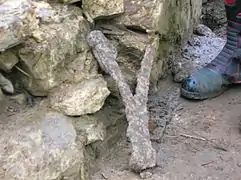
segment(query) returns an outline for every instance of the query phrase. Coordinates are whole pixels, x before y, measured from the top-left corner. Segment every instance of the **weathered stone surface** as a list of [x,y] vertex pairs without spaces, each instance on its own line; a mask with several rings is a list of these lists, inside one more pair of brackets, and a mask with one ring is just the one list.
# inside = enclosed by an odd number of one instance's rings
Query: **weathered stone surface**
[[0,51],[4,51],[6,49],[19,44],[20,43],[27,37],[31,34],[32,31],[38,27],[38,22],[35,16],[34,7],[30,0],[8,0],[0,4]]
[[7,72],[11,70],[13,67],[13,66],[17,64],[19,60],[15,53],[14,53],[11,51],[7,50],[7,51],[0,53],[0,69]]
[[[0,135],[0,168],[0,179],[7,180],[31,180],[38,180],[42,178],[56,180],[64,179],[71,180],[83,179],[83,147],[88,143],[88,148],[92,149],[95,156],[99,155],[115,145],[116,139],[120,134],[120,126],[114,126],[116,120],[112,113],[104,115],[99,111],[109,93],[105,83],[96,83],[97,67],[96,62],[89,51],[85,38],[89,31],[89,27],[79,8],[75,7],[60,5],[51,6],[47,3],[40,2],[32,3],[35,7],[33,18],[38,19],[40,25],[33,28],[26,27],[26,36],[17,39],[10,47],[20,42],[27,37],[31,37],[19,47],[20,67],[29,74],[30,78],[21,73],[20,77],[29,91],[35,95],[47,95],[50,90],[65,82],[70,85],[65,89],[64,85],[58,90],[51,94],[50,100],[54,99],[57,105],[55,109],[75,115],[90,113],[98,111],[94,116],[88,115],[70,119],[58,114],[48,114],[44,119],[41,115],[46,113],[42,111],[40,117],[36,117],[37,110],[32,112],[33,116],[28,122],[16,121],[12,119],[7,123],[0,121],[0,127],[5,130]],[[167,57],[171,51],[173,43],[178,44],[188,31],[195,20],[200,9],[199,1],[177,1],[173,0],[167,1],[138,0],[130,1],[125,0],[126,13],[119,18],[114,18],[117,22],[140,29],[156,30],[159,34],[154,37],[161,43],[157,48],[160,54],[153,66],[152,75],[155,79],[164,74],[163,66],[167,61]],[[118,62],[129,84],[135,85],[135,75],[140,66],[140,61],[144,53],[144,49],[148,43],[149,39],[148,34],[122,30],[123,36],[111,35],[118,46],[119,53]],[[102,18],[112,18],[123,13],[123,6],[119,6],[115,9],[110,6],[114,1],[102,3],[108,5],[110,9],[97,8],[99,14],[92,14],[91,10],[84,9],[95,19]],[[107,87],[113,87],[113,91],[117,92],[112,78],[109,82]],[[106,124],[108,124],[110,136],[106,135]],[[71,0],[62,0],[70,4]],[[99,121],[108,118],[108,122]],[[57,0],[51,0],[48,2],[57,2]],[[14,117],[19,121],[18,115]],[[109,111],[114,110],[110,106]],[[101,143],[104,138],[105,143]]]
[[77,132],[80,132],[86,135],[87,136],[87,140],[86,145],[93,143],[97,141],[104,141],[104,140],[106,136],[106,127],[105,127],[103,122],[99,120],[98,116],[94,115],[85,115],[74,119],[74,126]]
[[134,26],[143,29],[159,30],[159,23],[161,22],[160,18],[164,15],[164,7],[165,2],[161,1],[147,0],[134,0],[132,1],[124,0],[125,14],[120,17],[117,18],[117,20],[124,24],[128,26]]
[[[76,67],[77,70],[79,66],[83,70],[87,65],[87,68],[91,66],[93,60],[91,55],[88,52],[88,46],[84,39],[89,31],[89,27],[87,22],[82,15],[81,9],[77,7],[67,6],[59,4],[53,7],[52,11],[54,15],[46,22],[40,23],[40,28],[33,32],[32,37],[27,40],[19,51],[20,62],[21,67],[29,74],[31,75],[31,79],[21,74],[21,77],[26,87],[33,95],[42,96],[47,95],[49,91],[70,77],[70,81],[73,76],[68,76],[65,72],[67,67],[71,62],[75,61]],[[84,74],[84,70],[82,76],[89,77],[88,73]],[[43,14],[46,9],[39,8]]]
[[83,8],[93,19],[109,17],[116,15],[118,15],[124,13],[124,1],[122,0],[113,0],[109,1],[97,0],[83,0]]
[[2,90],[8,93],[14,93],[14,88],[12,83],[0,73],[0,86]]
[[50,101],[51,107],[67,115],[74,116],[78,116],[86,114],[94,113],[100,110],[101,108],[104,104],[105,100],[110,93],[107,87],[107,84],[102,77],[95,77],[97,78],[87,79],[77,84],[65,84],[60,87],[54,92],[50,95]]
[[83,155],[84,143],[77,144],[76,141],[77,134],[70,120],[62,115],[54,113],[49,113],[44,117],[38,113],[34,113],[32,121],[21,119],[20,122],[13,124],[9,123],[7,128],[1,132],[0,141],[0,180],[39,180],[41,179],[45,180],[50,179],[57,180],[61,179],[74,180],[80,179],[81,168],[83,168]]
[[120,106],[117,99],[108,99],[108,103],[98,112],[92,115],[87,115],[79,117],[70,117],[54,112],[49,111],[47,107],[47,101],[43,101],[40,105],[38,104],[32,108],[9,117],[0,119],[0,180],[46,180],[88,180],[88,174],[92,165],[96,165],[96,158],[105,154],[115,145],[125,130],[125,116],[120,111]]
[[82,81],[83,79],[95,77],[98,73],[98,65],[93,56],[91,52],[88,49],[78,54],[76,58],[63,69],[62,72],[57,74],[59,80],[60,79],[64,79],[69,82],[72,83],[77,83]]
[[135,0],[131,1],[127,0],[124,0],[125,12],[122,16],[117,18],[116,20],[128,26],[137,27],[141,29],[157,31],[161,34],[166,34],[170,31],[174,32],[179,31],[175,33],[181,33],[191,27],[193,20],[197,20],[201,12],[201,6],[202,2],[193,0],[191,2],[186,0],[177,2],[176,0],[165,1],[145,0]]

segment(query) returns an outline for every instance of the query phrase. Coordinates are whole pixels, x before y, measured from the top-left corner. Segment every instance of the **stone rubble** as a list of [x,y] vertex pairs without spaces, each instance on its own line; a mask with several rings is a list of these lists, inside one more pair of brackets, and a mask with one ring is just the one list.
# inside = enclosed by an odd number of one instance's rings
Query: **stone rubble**
[[[201,10],[202,1],[190,0],[176,1],[132,0],[134,1],[122,0],[105,1],[97,0],[0,0],[0,90],[1,110],[5,111],[5,103],[6,97],[16,102],[21,106],[27,101],[23,94],[29,94],[35,97],[46,97],[46,101],[39,103],[45,106],[44,110],[38,109],[38,103],[30,109],[26,110],[26,114],[17,114],[4,117],[0,122],[0,180],[58,180],[62,179],[69,180],[87,180],[92,161],[99,155],[106,153],[114,145],[126,127],[118,90],[113,79],[100,69],[87,43],[86,38],[91,29],[100,29],[116,47],[119,55],[117,59],[126,80],[133,90],[136,84],[136,77],[146,46],[151,38],[158,42],[158,57],[153,64],[151,75],[151,84],[154,88],[158,80],[166,75],[170,60],[169,56],[186,40],[193,27],[198,21]],[[109,105],[114,102],[118,103],[120,107]]]
[[3,132],[0,139],[1,147],[0,146],[1,159],[0,157],[1,168],[0,172],[5,172],[4,174],[0,173],[0,177],[4,180],[6,179],[11,180],[16,179],[33,180],[37,180],[41,179],[45,180],[50,179],[58,179],[65,178],[73,180],[78,178],[77,176],[80,171],[80,169],[83,165],[83,150],[84,146],[76,143],[77,134],[70,120],[66,117],[60,114],[53,113],[49,113],[42,117],[35,116],[36,120],[41,120],[34,123],[29,123],[23,127],[18,129],[13,129],[17,132],[10,134],[8,138],[4,138],[7,132]]
[[52,107],[53,108],[69,116],[80,116],[86,114],[91,114],[96,112],[99,111],[104,104],[105,100],[108,96],[110,92],[107,87],[106,83],[102,77],[97,78],[93,79],[88,79],[77,84],[68,85],[60,86],[55,92],[50,95],[50,103]]
[[[124,121],[123,117],[114,111],[112,113],[109,109],[116,110],[117,106],[114,105],[112,108],[105,106],[102,111],[94,115],[87,115],[79,117],[68,117],[60,113],[49,111],[43,103],[42,106],[35,106],[27,113],[23,113],[18,117],[11,116],[6,122],[0,124],[1,133],[0,138],[0,180],[23,180],[48,180],[52,179],[83,180],[88,180],[88,167],[95,157],[95,153],[100,153],[100,155],[107,151],[113,140],[105,137],[110,136],[117,139],[123,133],[124,127],[119,123]],[[95,149],[96,152],[92,152],[90,145],[95,146],[93,145],[98,142],[102,142]],[[107,129],[116,126],[114,125],[119,125],[119,129],[113,128],[114,132],[108,132]],[[101,149],[104,144],[105,148]]]

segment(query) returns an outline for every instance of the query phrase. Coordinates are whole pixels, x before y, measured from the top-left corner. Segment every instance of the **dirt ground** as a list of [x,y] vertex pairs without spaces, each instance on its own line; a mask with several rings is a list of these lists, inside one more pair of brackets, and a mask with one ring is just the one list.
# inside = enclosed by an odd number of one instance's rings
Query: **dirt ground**
[[[163,133],[164,128],[160,128],[154,131],[155,140],[152,141],[154,146],[158,153],[158,167],[142,173],[142,177],[146,176],[147,180],[239,180],[241,176],[241,134],[239,130],[239,122],[241,119],[241,86],[235,86],[220,96],[211,100],[199,101],[189,101],[180,97],[182,109],[178,110],[171,122],[165,129],[164,136]],[[130,155],[130,150],[128,142],[124,138],[113,151],[110,156],[102,160],[96,170],[92,177],[93,180],[136,180],[143,179],[138,175],[133,173],[128,170],[128,159]],[[161,87],[168,86],[175,89],[178,85],[166,80]],[[159,95],[162,96],[164,92],[160,91]]]

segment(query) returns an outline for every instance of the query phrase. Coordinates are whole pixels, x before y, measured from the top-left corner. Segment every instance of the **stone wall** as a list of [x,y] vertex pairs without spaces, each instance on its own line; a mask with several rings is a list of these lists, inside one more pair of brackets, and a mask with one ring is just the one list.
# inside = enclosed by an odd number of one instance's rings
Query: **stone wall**
[[[96,0],[51,0],[47,1],[33,0],[0,0],[0,69],[2,73],[0,77],[0,101],[6,96],[18,94],[20,85],[25,94],[30,94],[35,97],[46,97],[39,107],[41,112],[35,107],[29,110],[34,116],[29,120],[24,116],[17,120],[13,120],[1,126],[4,130],[0,136],[0,176],[2,180],[18,179],[35,180],[65,179],[71,180],[88,179],[87,168],[96,157],[96,150],[101,154],[106,151],[121,133],[125,124],[123,114],[118,106],[118,115],[111,113],[114,109],[110,105],[110,99],[115,97],[117,103],[119,96],[115,83],[111,77],[100,70],[86,41],[87,34],[93,29],[100,29],[114,44],[117,48],[119,53],[117,60],[129,84],[134,87],[136,79],[135,75],[139,68],[145,48],[150,39],[156,39],[158,55],[153,66],[151,80],[154,88],[159,79],[166,74],[170,55],[185,41],[192,31],[193,25],[198,21],[201,10],[201,1],[191,0],[114,0],[110,1]],[[119,127],[118,123],[124,125]]]

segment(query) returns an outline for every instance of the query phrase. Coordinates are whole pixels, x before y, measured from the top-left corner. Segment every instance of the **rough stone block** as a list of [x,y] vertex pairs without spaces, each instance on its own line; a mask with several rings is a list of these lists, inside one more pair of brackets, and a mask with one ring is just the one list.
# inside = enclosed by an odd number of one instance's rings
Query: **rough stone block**
[[[45,179],[43,180],[51,179],[55,180],[62,179],[74,180],[79,178],[79,174],[83,165],[83,158],[84,143],[80,144],[76,144],[76,139],[77,135],[71,121],[66,117],[60,114],[52,113],[47,113],[46,116],[36,113],[34,114],[35,122],[26,122],[29,120],[25,120],[26,125],[21,125],[20,123],[12,124],[8,124],[9,128],[3,128],[6,130],[1,132],[0,141],[0,180],[34,180]],[[23,124],[23,119],[19,120]]]
[[[82,15],[81,9],[77,7],[70,7],[61,4],[53,6],[52,13],[53,15],[47,22],[43,22],[38,29],[33,32],[32,37],[27,40],[19,50],[20,64],[21,68],[26,72],[31,75],[31,78],[27,77],[21,73],[20,76],[23,81],[25,86],[33,95],[40,96],[46,96],[50,90],[67,80],[71,81],[74,73],[73,68],[67,69],[68,66],[71,66],[71,63],[75,63],[77,68],[78,66],[82,70],[93,65],[96,69],[98,68],[89,52],[89,48],[85,40],[89,30],[89,27],[87,22]],[[88,70],[84,70],[81,77],[88,78],[89,74]],[[39,8],[43,14],[45,11],[50,12],[50,10],[43,8]],[[80,76],[78,80],[82,80]]]
[[33,4],[28,0],[9,0],[7,1],[3,1],[0,5],[0,51],[4,51],[9,48],[17,45],[24,41],[24,39],[30,35],[32,31],[38,27],[38,22],[35,15],[34,8]]
[[50,103],[52,108],[57,110],[67,115],[72,116],[78,116],[86,114],[94,113],[100,110],[101,108],[104,104],[105,100],[110,93],[107,87],[107,84],[102,77],[97,78],[89,79],[88,79],[77,84],[64,84],[53,92],[50,96]]
[[118,15],[124,13],[124,1],[122,0],[113,0],[109,1],[97,0],[83,0],[83,9],[94,19],[110,17]]

